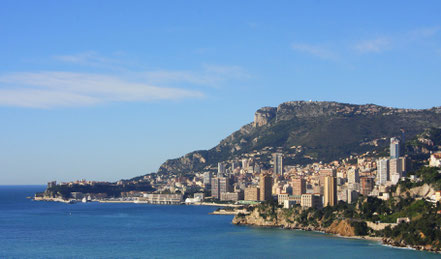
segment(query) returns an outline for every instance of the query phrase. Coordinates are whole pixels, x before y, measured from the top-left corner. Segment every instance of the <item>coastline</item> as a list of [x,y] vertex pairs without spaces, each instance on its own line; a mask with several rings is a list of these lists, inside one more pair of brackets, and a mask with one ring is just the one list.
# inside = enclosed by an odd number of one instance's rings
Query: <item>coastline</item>
[[[286,226],[279,224],[271,224],[261,225],[257,224],[243,223],[235,222],[236,216],[231,223],[238,225],[257,227],[270,228],[277,228],[291,230],[296,230],[313,232],[331,235],[335,237],[350,239],[365,240],[369,241],[376,242],[383,246],[401,249],[406,249],[418,251],[423,251],[441,254],[441,252],[432,250],[422,246],[412,246],[401,244],[383,237],[365,236],[360,236],[352,235],[354,236],[342,235],[337,233],[333,233],[326,229],[322,228],[317,228],[309,226],[306,227],[289,225],[291,226]],[[241,205],[231,204],[222,204],[211,202],[200,202],[202,203],[196,203],[188,204],[182,203],[181,205],[207,206],[218,207],[229,207],[234,209],[232,210],[228,210],[222,209],[216,210],[208,214],[211,215],[228,215],[249,214],[244,210],[239,210],[235,208],[242,206]],[[73,202],[75,203],[81,203],[81,201],[74,200],[66,200],[59,198],[37,197],[33,197],[32,200],[38,201],[59,202],[68,204]],[[92,202],[107,203],[139,203],[134,200],[92,200]],[[149,203],[143,203],[146,204],[151,204]]]
[[[242,206],[244,205],[222,203],[208,202],[188,203],[182,202],[182,203],[178,205],[186,205],[203,206],[222,207],[237,208]],[[73,199],[65,200],[61,198],[38,197],[37,197],[27,197],[32,200],[36,201],[59,202],[68,204],[71,203],[80,203],[83,201]],[[111,203],[125,203],[146,204],[156,204],[154,203],[140,202],[137,200],[127,200],[110,199],[106,200],[92,200],[87,202]],[[179,204],[175,204],[173,205],[177,205]]]
[[319,228],[319,229],[312,227],[289,226],[289,227],[281,225],[266,225],[250,224],[244,223],[246,224],[236,222],[233,218],[232,224],[239,225],[250,227],[269,228],[277,228],[289,230],[295,230],[313,232],[330,235],[336,237],[348,239],[364,240],[368,241],[375,242],[383,246],[399,249],[405,249],[417,251],[421,251],[430,252],[436,254],[441,254],[441,251],[437,251],[423,246],[414,246],[402,244],[389,239],[384,237],[368,236],[361,236],[355,235],[351,236],[343,235],[337,233],[333,233],[326,229]]

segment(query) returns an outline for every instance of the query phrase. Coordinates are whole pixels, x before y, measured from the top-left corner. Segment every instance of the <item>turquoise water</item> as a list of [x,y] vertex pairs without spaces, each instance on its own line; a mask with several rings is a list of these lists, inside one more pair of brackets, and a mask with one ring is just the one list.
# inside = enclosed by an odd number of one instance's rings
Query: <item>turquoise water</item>
[[386,247],[370,241],[345,239],[324,234],[289,230],[260,228],[237,226],[231,224],[232,216],[207,215],[216,208],[200,206],[168,206],[164,205],[87,203],[69,204],[31,201],[25,198],[36,192],[44,190],[44,186],[0,186],[0,258],[169,258],[173,257],[186,258],[391,258],[431,258],[440,256],[431,253]]

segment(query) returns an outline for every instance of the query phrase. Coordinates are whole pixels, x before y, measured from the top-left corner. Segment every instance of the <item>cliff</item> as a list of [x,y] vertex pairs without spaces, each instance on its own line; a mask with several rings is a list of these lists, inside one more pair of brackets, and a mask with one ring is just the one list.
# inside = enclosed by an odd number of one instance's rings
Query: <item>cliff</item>
[[[325,226],[324,221],[311,221],[306,224],[298,221],[295,215],[301,215],[301,210],[298,210],[294,213],[288,213],[283,209],[279,208],[275,210],[274,214],[269,214],[258,209],[255,209],[248,215],[239,214],[234,217],[232,223],[238,225],[249,225],[267,227],[279,227],[289,229],[297,229],[309,231],[318,231],[350,237],[356,236],[354,227],[351,224],[350,220],[346,219],[341,220],[339,219],[332,220],[332,222],[329,226]],[[307,217],[311,218],[311,214]]]
[[[283,103],[276,107],[264,107],[256,111],[253,122],[247,124],[221,141],[218,145],[208,150],[195,151],[178,158],[168,160],[160,166],[158,173],[190,173],[205,170],[215,169],[218,162],[229,161],[242,158],[252,153],[255,160],[264,163],[268,161],[268,152],[282,152],[287,154],[285,161],[294,164],[305,164],[317,161],[327,162],[365,152],[384,148],[387,143],[378,140],[400,135],[403,129],[406,133],[406,138],[410,139],[430,127],[441,127],[441,107],[421,110],[415,109],[404,109],[385,107],[372,104],[361,105],[332,102],[315,102],[293,101]],[[377,145],[382,142],[383,147]]]
[[[362,197],[355,203],[349,204],[341,202],[335,206],[318,209],[310,208],[306,209],[299,206],[289,209],[281,209],[274,203],[264,203],[248,209],[249,214],[237,214],[231,222],[237,225],[247,225],[293,229],[299,229],[309,231],[318,231],[348,237],[377,240],[390,245],[437,252],[441,252],[441,231],[439,227],[441,225],[440,205],[434,206],[428,201],[409,198],[402,198],[398,197],[394,200],[385,201],[372,197]],[[398,217],[408,217],[408,222],[395,223]],[[388,218],[393,219],[393,223],[384,223]]]

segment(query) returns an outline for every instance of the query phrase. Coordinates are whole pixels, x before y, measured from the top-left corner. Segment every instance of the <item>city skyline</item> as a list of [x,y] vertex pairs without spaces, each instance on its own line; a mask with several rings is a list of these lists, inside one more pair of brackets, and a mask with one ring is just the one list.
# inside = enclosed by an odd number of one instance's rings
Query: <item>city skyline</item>
[[260,1],[209,3],[201,1],[155,3],[135,2],[125,6],[115,1],[62,3],[48,1],[20,4],[7,0],[0,11],[0,32],[6,40],[0,42],[0,118],[3,123],[0,138],[0,184],[44,184],[50,180],[67,181],[82,179],[114,181],[156,171],[165,160],[182,156],[191,151],[211,148],[231,133],[252,120],[255,111],[264,106],[276,106],[285,101],[300,100],[334,101],[359,104],[372,103],[387,106],[409,108],[428,108],[441,105],[438,100],[441,93],[439,70],[441,63],[441,4],[431,0],[424,5],[408,1],[374,2],[364,4],[347,1],[336,3],[314,2],[304,3],[282,2],[271,4]]

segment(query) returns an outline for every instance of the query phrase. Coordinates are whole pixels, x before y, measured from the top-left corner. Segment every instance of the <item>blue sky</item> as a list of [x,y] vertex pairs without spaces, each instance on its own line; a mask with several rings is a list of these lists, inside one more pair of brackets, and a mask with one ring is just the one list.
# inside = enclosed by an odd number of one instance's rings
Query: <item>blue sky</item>
[[255,110],[263,106],[275,106],[289,100],[319,100],[413,108],[428,108],[441,105],[441,2],[435,1],[139,1],[2,1],[0,11],[0,184],[42,184],[50,180],[68,181],[82,178],[112,181],[156,171],[162,162],[194,150],[211,148],[226,136],[252,120]]

